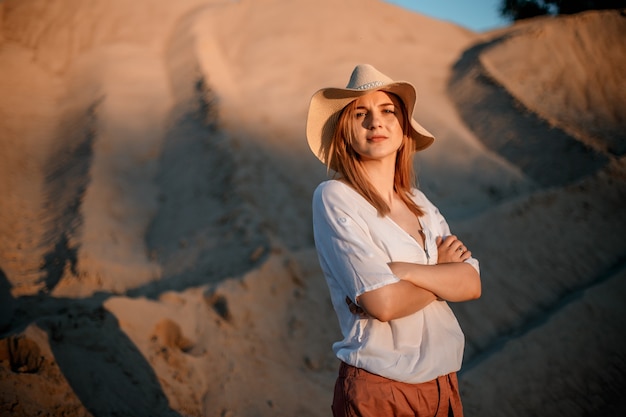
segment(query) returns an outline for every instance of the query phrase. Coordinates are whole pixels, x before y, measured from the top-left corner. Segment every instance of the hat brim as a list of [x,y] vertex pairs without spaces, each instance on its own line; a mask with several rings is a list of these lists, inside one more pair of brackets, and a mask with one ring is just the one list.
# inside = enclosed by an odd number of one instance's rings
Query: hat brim
[[[403,81],[398,81],[378,87],[369,89],[325,88],[318,91],[311,98],[307,119],[306,130],[307,141],[311,150],[322,163],[328,165],[330,145],[340,114],[344,107],[359,97],[374,91],[383,91],[392,93],[400,97],[406,107],[410,120],[411,131],[409,135],[413,141],[413,151],[417,152],[431,146],[435,137],[414,119],[413,113],[417,97],[415,88],[411,83]],[[336,168],[330,166],[331,170]]]

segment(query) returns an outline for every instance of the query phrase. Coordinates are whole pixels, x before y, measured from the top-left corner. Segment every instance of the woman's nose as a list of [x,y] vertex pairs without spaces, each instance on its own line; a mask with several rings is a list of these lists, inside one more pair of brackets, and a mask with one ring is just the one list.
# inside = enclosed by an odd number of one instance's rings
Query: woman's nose
[[373,129],[381,126],[381,119],[380,115],[375,113],[376,112],[370,112],[369,115],[368,126],[366,126],[370,129]]

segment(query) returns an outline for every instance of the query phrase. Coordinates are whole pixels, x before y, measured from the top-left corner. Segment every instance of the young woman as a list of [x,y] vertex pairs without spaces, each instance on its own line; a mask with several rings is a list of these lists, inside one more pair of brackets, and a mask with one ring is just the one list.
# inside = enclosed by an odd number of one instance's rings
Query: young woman
[[436,207],[414,186],[413,153],[429,146],[435,138],[412,117],[416,99],[416,89],[408,82],[394,81],[370,65],[359,65],[354,70],[346,88],[326,88],[318,91],[311,99],[307,121],[307,139],[313,153],[335,173],[334,178],[320,184],[313,196],[313,222],[316,247],[344,339],[333,344],[333,351],[341,361],[332,407],[334,416],[462,416],[462,409],[456,375],[461,366],[465,338],[447,301],[457,302],[479,298],[481,291],[478,262],[458,238],[451,234],[447,223]]

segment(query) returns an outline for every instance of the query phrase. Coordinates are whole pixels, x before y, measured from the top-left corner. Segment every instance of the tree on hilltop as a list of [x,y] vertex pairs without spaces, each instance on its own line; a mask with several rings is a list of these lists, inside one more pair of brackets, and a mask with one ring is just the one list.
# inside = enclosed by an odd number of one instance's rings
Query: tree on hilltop
[[588,10],[617,9],[626,8],[626,0],[502,0],[499,11],[502,16],[506,18],[514,21],[543,15],[572,14]]

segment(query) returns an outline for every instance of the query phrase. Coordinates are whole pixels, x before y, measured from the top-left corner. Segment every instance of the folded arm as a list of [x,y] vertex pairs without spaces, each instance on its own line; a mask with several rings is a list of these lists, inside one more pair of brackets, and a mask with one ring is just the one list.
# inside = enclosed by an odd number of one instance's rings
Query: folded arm
[[381,321],[386,321],[403,317],[415,313],[437,299],[455,302],[471,300],[481,296],[481,283],[479,274],[473,266],[464,262],[471,257],[471,253],[457,237],[452,235],[445,238],[437,238],[438,254],[438,265],[426,265],[403,262],[393,262],[388,264],[391,270],[401,281],[365,293],[360,296],[357,302],[365,313]]
[[433,265],[424,265],[400,262],[390,264],[392,271],[402,280],[362,294],[356,301],[366,314],[383,322],[404,317],[419,311],[438,298],[448,301],[455,302],[466,301],[479,298],[481,294],[481,284],[478,272],[470,265],[466,263],[449,263]]
[[357,302],[366,314],[383,322],[404,317],[414,313],[422,309],[438,298],[434,293],[423,288],[418,287],[406,280],[403,280],[362,294],[358,297]]
[[455,302],[466,301],[479,298],[481,294],[481,283],[479,274],[470,264],[463,262],[449,263],[445,263],[434,265],[423,265],[401,262],[395,262],[390,264],[391,269],[397,277],[414,285],[430,291],[443,300]]
[[479,298],[481,294],[481,282],[479,273],[473,266],[466,262],[471,256],[471,252],[454,234],[444,238],[440,237],[436,239],[438,255],[438,263],[434,265],[424,265],[401,262],[390,263],[389,265],[394,275],[415,285],[430,291],[443,300],[455,302],[466,301]]

